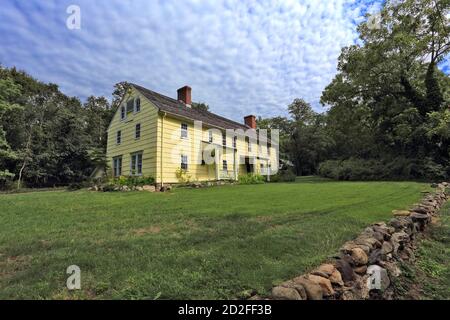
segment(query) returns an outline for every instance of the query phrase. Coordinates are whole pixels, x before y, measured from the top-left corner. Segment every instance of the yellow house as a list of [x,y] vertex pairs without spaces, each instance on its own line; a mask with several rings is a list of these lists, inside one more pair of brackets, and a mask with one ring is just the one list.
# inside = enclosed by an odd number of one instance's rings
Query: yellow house
[[108,128],[107,156],[109,167],[108,171],[111,176],[125,176],[132,175],[153,176],[158,185],[180,183],[180,172],[192,181],[236,180],[240,174],[253,173],[264,174],[270,176],[278,171],[278,144],[273,142],[273,135],[270,140],[261,130],[256,130],[256,116],[246,116],[243,125],[210,112],[192,108],[191,88],[186,86],[178,90],[178,99],[170,98],[135,84],[130,84],[130,89],[123,99]]

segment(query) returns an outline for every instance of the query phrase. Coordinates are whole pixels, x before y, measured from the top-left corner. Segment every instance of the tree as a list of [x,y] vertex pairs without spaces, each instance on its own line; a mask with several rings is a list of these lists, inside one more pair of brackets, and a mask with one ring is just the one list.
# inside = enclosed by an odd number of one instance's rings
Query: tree
[[305,101],[302,99],[296,99],[288,106],[288,110],[291,115],[296,122],[301,122],[306,124],[312,122],[316,114],[315,113],[312,109],[310,104]]
[[449,85],[449,77],[437,69],[437,65],[450,51],[449,33],[450,29],[449,18],[450,0],[406,0],[401,2],[388,0],[380,13],[381,19],[379,27],[375,28],[364,22],[358,27],[361,43],[343,49],[338,64],[338,74],[323,92],[321,99],[322,103],[331,107],[327,118],[327,129],[336,142],[333,157],[343,159],[354,157],[369,159],[394,159],[399,156],[420,163],[424,163],[423,159],[430,159],[440,165],[448,166],[449,160],[449,140],[443,135],[439,137],[430,128],[443,113],[449,101],[448,89]]
[[209,105],[208,105],[204,103],[192,103],[192,109],[194,109],[200,111],[209,111]]

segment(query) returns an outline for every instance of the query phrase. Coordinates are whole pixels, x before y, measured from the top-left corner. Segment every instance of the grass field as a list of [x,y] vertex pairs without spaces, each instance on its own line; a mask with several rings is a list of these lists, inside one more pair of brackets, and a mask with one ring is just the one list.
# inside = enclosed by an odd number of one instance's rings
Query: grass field
[[416,260],[413,262],[405,263],[402,267],[402,276],[395,284],[396,290],[401,299],[450,300],[450,204],[448,204],[441,210],[441,214],[426,233],[424,238],[418,244],[418,248],[416,254]]
[[[253,289],[264,295],[274,282],[288,279],[313,267],[337,251],[340,245],[354,236],[370,223],[391,218],[391,210],[406,208],[420,198],[422,190],[428,190],[428,185],[411,182],[331,182],[313,179],[301,179],[297,183],[229,186],[200,189],[177,189],[169,193],[96,193],[84,191],[70,192],[63,191],[0,195],[0,298],[67,299],[85,298],[90,299],[120,298],[135,299],[178,299],[223,299],[235,297],[246,290]],[[81,290],[69,293],[66,287],[66,267],[76,264],[81,268]]]

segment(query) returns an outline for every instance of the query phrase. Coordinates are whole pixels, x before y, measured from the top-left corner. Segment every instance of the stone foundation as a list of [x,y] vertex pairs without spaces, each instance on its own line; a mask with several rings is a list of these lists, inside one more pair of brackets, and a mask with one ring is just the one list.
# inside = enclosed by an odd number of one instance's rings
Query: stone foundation
[[[287,281],[273,288],[269,300],[320,300],[324,299],[337,300],[392,299],[394,293],[391,285],[393,280],[401,274],[399,264],[403,261],[414,259],[414,241],[419,234],[424,231],[427,226],[438,213],[449,197],[449,183],[442,183],[431,187],[436,188],[434,192],[425,194],[424,198],[418,204],[414,204],[411,210],[393,211],[394,217],[388,223],[382,222],[376,223],[368,227],[355,239],[344,244],[335,258],[311,272]],[[264,299],[258,296],[252,296],[251,300]]]

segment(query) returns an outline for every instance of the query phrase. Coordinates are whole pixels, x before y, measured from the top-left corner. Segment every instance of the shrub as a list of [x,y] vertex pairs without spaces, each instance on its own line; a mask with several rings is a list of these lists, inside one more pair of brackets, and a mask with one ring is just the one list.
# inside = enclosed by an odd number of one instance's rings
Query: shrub
[[319,175],[323,177],[339,180],[361,181],[368,180],[415,180],[419,179],[426,180],[438,180],[447,179],[447,175],[445,166],[436,163],[429,159],[411,159],[400,157],[388,160],[360,159],[334,160],[329,160],[320,164],[319,169]]
[[186,170],[179,168],[176,171],[176,176],[178,180],[181,184],[186,184],[190,182],[191,181],[191,177]]
[[0,190],[7,190],[12,189],[13,185],[13,179],[15,175],[7,170],[5,171],[0,171]]
[[250,174],[240,175],[238,178],[238,183],[241,184],[261,184],[265,182],[266,178],[262,176],[257,174],[253,174],[249,173]]
[[67,188],[67,190],[72,191],[80,190],[81,189],[84,187],[84,184],[80,182],[76,182],[69,184]]
[[277,174],[273,176],[270,177],[270,181],[273,182],[295,182],[296,180],[296,175],[292,170],[288,169],[286,170],[279,170]]

